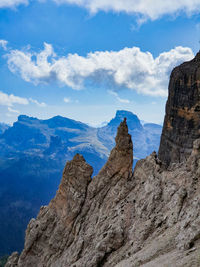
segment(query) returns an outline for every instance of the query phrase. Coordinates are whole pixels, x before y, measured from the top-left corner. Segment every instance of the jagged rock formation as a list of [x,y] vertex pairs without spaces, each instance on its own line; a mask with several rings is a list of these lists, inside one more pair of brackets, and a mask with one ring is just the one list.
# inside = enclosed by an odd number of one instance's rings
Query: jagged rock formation
[[126,116],[130,134],[134,137],[134,153],[135,161],[145,157],[150,154],[153,150],[158,151],[162,126],[154,124],[148,124],[142,125],[138,117],[130,112],[121,110],[116,113],[115,118],[110,121],[106,126],[98,128],[94,128],[80,122],[65,117],[57,116],[47,120],[43,120],[23,115],[18,116],[18,120],[1,135],[1,123],[0,126],[0,257],[11,253],[14,251],[21,251],[24,246],[24,234],[28,223],[32,217],[36,217],[39,209],[43,205],[47,205],[54,196],[59,185],[62,172],[67,160],[71,160],[76,153],[83,155],[85,159],[94,169],[93,175],[96,175],[106,162],[111,149],[114,147],[117,128]]
[[115,145],[106,164],[96,177],[91,179],[92,169],[80,155],[76,155],[72,161],[67,163],[63,173],[61,184],[55,198],[50,202],[49,206],[42,207],[37,219],[32,219],[27,228],[24,250],[20,256],[15,253],[9,258],[6,267],[97,267],[101,266],[108,267],[136,267],[140,266],[147,267],[181,266],[196,267],[200,266],[200,144],[200,140],[195,141],[192,153],[185,163],[175,164],[166,170],[162,165],[155,152],[146,158],[137,162],[134,172],[132,174],[133,148],[131,138],[128,131],[125,119],[119,126]]
[[175,68],[172,72],[169,85],[169,95],[168,100],[166,106],[166,112],[163,130],[161,140],[159,152],[159,157],[167,166],[171,163],[184,161],[188,158],[191,153],[194,140],[200,137],[200,68],[200,51],[192,61],[186,62]]

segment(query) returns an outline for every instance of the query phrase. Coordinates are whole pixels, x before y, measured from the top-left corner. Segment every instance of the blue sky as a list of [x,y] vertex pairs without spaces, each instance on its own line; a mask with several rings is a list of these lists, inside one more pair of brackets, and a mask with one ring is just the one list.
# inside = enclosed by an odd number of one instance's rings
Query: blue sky
[[48,118],[59,114],[71,118],[96,125],[109,120],[113,117],[117,109],[127,109],[138,115],[140,119],[151,122],[162,123],[167,95],[168,82],[170,73],[174,66],[191,59],[200,48],[200,0],[193,0],[167,1],[139,0],[92,0],[36,0],[32,1],[24,0],[0,0],[0,122],[14,123],[20,113],[41,118]]

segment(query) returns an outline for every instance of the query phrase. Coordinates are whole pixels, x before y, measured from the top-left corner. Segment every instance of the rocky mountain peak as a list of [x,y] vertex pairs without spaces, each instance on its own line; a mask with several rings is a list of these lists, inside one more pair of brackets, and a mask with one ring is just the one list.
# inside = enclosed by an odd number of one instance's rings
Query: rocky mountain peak
[[[101,243],[105,232],[108,225],[101,225],[101,219],[107,216],[107,210],[114,206],[116,199],[121,197],[122,192],[128,192],[126,187],[121,191],[121,185],[126,184],[132,175],[133,151],[133,146],[130,134],[129,135],[126,120],[125,118],[119,125],[116,138],[116,145],[112,150],[107,162],[98,175],[91,179],[93,170],[91,166],[87,164],[83,156],[76,154],[72,161],[67,162],[63,172],[63,176],[58,190],[55,197],[47,207],[41,207],[39,214],[36,220],[32,219],[29,224],[26,233],[26,237],[24,249],[19,258],[16,253],[11,256],[6,266],[13,266],[14,262],[18,266],[39,266],[42,264],[47,266],[57,260],[60,254],[65,253],[65,249],[69,247],[69,257],[65,258],[64,263],[56,262],[55,266],[71,266],[74,261],[78,260],[76,253],[86,249],[92,252],[92,255],[88,254],[88,267],[97,266],[98,262],[103,261],[107,250],[115,250],[121,246],[123,242],[122,223],[121,219],[109,230],[107,240],[110,246],[104,248],[105,245],[99,243],[99,247],[95,248],[97,240]],[[84,266],[86,260],[82,259],[79,266]],[[93,239],[93,234],[97,234],[97,238]],[[90,232],[90,226],[95,228]],[[86,231],[88,234],[80,234]],[[103,205],[101,210],[100,204]],[[72,254],[71,247],[74,251]]]
[[133,145],[132,141],[131,136],[128,132],[128,128],[126,120],[126,118],[124,118],[124,119],[120,124],[117,130],[117,134],[115,139],[116,143],[116,146],[112,149],[109,157],[107,162],[103,168],[98,175],[102,175],[102,173],[109,172],[109,175],[113,176],[114,174],[119,172],[122,173],[128,172],[129,174],[132,170],[133,158]]
[[124,119],[120,124],[118,128],[117,134],[115,139],[116,143],[116,149],[122,153],[125,153],[133,150],[133,146],[130,134],[128,132],[127,120],[125,117]]
[[58,216],[63,219],[67,218],[67,223],[70,224],[74,219],[80,211],[81,208],[86,196],[87,186],[91,181],[91,177],[93,172],[93,168],[88,164],[86,162],[82,155],[76,154],[72,160],[66,164],[63,173],[62,179],[58,190],[54,199],[50,203],[50,208],[55,209]]
[[191,153],[193,145],[193,141],[200,137],[200,123],[199,125],[200,117],[200,53],[197,53],[196,57],[192,61],[186,62],[175,68],[172,72],[169,84],[169,94],[166,106],[166,112],[162,134],[159,152],[159,157],[167,166],[171,163],[184,161],[188,158]]

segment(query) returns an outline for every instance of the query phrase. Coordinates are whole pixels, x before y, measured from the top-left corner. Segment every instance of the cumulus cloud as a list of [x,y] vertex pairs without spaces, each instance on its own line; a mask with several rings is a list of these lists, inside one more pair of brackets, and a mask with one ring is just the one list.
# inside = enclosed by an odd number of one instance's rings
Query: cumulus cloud
[[23,97],[16,96],[12,94],[9,95],[0,91],[0,105],[9,106],[7,107],[12,107],[14,103],[15,104],[19,104],[26,105],[30,102],[25,98],[21,98]]
[[108,93],[113,96],[121,103],[124,103],[127,104],[131,102],[127,99],[123,99],[119,97],[118,93],[111,90],[108,90]]
[[0,40],[0,46],[5,50],[7,50],[7,47],[8,41],[4,40]]
[[167,52],[161,53],[158,57],[154,58],[150,52],[142,52],[139,47],[125,48],[119,51],[110,51],[89,53],[84,57],[77,54],[69,54],[66,56],[58,57],[55,53],[51,45],[45,43],[43,50],[37,53],[28,51],[12,50],[6,55],[9,69],[14,73],[19,73],[24,80],[35,84],[44,83],[48,83],[54,80],[74,89],[79,90],[83,88],[86,81],[97,83],[103,83],[110,82],[116,90],[122,87],[137,91],[139,93],[155,96],[166,96],[167,94],[168,81],[171,70],[177,65],[185,61],[192,59],[194,55],[190,48],[179,46]]
[[74,4],[87,9],[92,13],[95,13],[101,10],[106,11],[123,12],[135,14],[140,16],[140,21],[145,21],[143,20],[148,19],[154,20],[168,14],[172,15],[176,14],[176,16],[179,12],[183,12],[189,15],[195,13],[199,13],[200,7],[200,0],[178,0],[180,1],[168,0],[166,1],[160,0],[113,0],[115,1],[108,0],[53,0],[58,4]]
[[27,0],[0,0],[0,8],[13,8],[21,4],[28,4],[29,1]]

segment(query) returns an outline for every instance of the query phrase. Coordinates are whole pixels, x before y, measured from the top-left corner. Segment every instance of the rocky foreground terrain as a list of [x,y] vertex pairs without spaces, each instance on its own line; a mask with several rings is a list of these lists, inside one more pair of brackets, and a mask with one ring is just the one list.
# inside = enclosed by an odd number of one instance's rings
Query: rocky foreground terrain
[[[188,109],[183,106],[184,112],[181,116],[182,124],[184,125],[183,132],[179,131],[175,122],[180,123],[180,112],[174,112],[169,125],[168,116],[165,120],[159,154],[159,159],[155,151],[149,156],[137,162],[134,172],[132,171],[133,157],[133,146],[125,119],[120,124],[116,138],[116,145],[112,150],[107,162],[97,175],[91,180],[93,170],[80,154],[75,155],[72,161],[67,162],[63,174],[62,180],[55,197],[48,206],[42,207],[37,218],[31,220],[27,228],[24,249],[20,256],[16,251],[9,259],[5,267],[108,267],[136,267],[140,266],[147,267],[200,267],[200,157],[199,120],[197,124],[198,109],[192,109],[192,117],[187,114]],[[176,105],[178,106],[187,90],[200,90],[200,84],[197,74],[189,87],[187,79],[183,80],[188,87],[180,87],[182,80],[176,82]],[[168,100],[166,116],[173,113],[174,105]],[[173,152],[170,158],[168,153],[162,154],[164,147],[168,148],[169,143]],[[173,82],[170,82],[169,91],[169,100],[174,90]],[[187,131],[189,140],[184,153],[184,140]],[[175,150],[178,140],[183,148]],[[198,54],[195,59],[196,65],[200,62]],[[200,102],[198,94],[195,106]],[[193,142],[192,149],[188,144]],[[193,119],[193,124],[187,122]],[[190,129],[186,129],[189,124]]]
[[78,267],[111,266],[195,266],[200,266],[200,151],[200,140],[195,141],[193,151],[186,163],[177,164],[166,170],[158,159],[156,153],[153,153],[145,159],[138,161],[133,174],[132,171],[133,147],[125,120],[119,126],[116,138],[116,146],[111,152],[108,161],[98,175],[91,179],[92,167],[86,163],[83,157],[78,154],[71,161],[66,164],[60,186],[55,197],[48,206],[42,207],[37,218],[30,221],[27,229],[24,249],[21,255],[13,252],[5,267],[24,266]]

